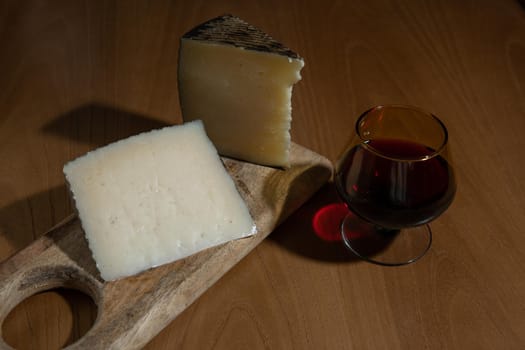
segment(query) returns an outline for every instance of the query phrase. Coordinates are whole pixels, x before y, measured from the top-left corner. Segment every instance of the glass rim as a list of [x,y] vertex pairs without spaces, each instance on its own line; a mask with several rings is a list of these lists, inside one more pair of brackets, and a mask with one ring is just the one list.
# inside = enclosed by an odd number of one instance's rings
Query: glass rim
[[[448,143],[448,131],[444,123],[435,115],[421,108],[410,105],[396,104],[386,104],[382,105],[378,105],[370,108],[360,115],[355,124],[355,130],[364,148],[381,157],[399,162],[416,162],[429,160],[437,156],[443,152]],[[368,142],[372,139],[368,138],[365,138],[360,131],[360,123],[374,110],[381,109],[384,108],[390,108],[405,109],[418,112],[427,116],[434,120],[439,125],[443,132],[443,140],[440,145],[430,154],[418,157],[396,157],[390,156],[372,146]]]

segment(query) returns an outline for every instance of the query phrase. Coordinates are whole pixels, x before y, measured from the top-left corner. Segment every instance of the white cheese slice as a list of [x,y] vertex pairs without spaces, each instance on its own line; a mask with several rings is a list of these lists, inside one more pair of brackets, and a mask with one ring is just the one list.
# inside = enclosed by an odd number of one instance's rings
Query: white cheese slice
[[234,16],[226,15],[211,20],[195,28],[184,35],[180,42],[178,77],[179,96],[184,120],[189,121],[197,119],[203,120],[209,136],[221,154],[264,165],[283,167],[289,167],[289,160],[292,86],[301,79],[300,71],[304,65],[303,59],[265,33]]
[[201,250],[255,233],[255,226],[248,209],[223,165],[214,146],[207,137],[202,122],[196,121],[184,125],[168,127],[137,135],[95,150],[65,165],[64,172],[71,189],[82,225],[95,261],[103,279],[112,280],[132,275],[150,268],[184,258]]

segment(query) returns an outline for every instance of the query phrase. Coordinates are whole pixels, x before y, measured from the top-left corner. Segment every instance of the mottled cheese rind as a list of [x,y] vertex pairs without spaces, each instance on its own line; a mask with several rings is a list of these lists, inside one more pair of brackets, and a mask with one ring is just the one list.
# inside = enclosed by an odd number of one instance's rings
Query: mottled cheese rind
[[133,275],[147,269],[181,259],[204,249],[255,233],[255,226],[248,209],[223,165],[214,146],[207,136],[201,120],[182,125],[169,127],[133,136],[93,151],[65,165],[64,169],[88,243],[103,279],[112,280]]
[[230,14],[226,14],[212,19],[197,26],[183,35],[183,39],[187,39],[224,44],[238,47],[243,49],[275,54],[288,57],[292,59],[302,59],[299,55],[279,42],[263,31],[256,27],[237,17]]
[[264,165],[284,167],[289,167],[289,155],[292,106],[291,101],[293,85],[301,79],[300,72],[305,62],[295,53],[256,28],[233,16],[221,16],[197,27],[185,34],[181,40],[178,76],[179,96],[184,120],[189,121],[199,119],[204,121],[209,136],[220,154]]

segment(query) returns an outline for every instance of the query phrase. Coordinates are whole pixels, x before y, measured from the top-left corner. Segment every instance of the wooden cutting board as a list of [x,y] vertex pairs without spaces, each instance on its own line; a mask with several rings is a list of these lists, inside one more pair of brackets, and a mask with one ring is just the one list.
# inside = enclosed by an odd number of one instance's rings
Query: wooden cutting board
[[[224,158],[224,163],[249,207],[259,232],[251,237],[234,241],[203,251],[185,259],[149,270],[132,277],[110,282],[103,281],[100,277],[77,216],[71,216],[32,244],[0,264],[0,326],[12,309],[24,299],[38,292],[59,287],[78,289],[92,297],[97,306],[98,314],[94,325],[83,337],[67,349],[140,349],[232,267],[260,243],[280,223],[312,196],[332,175],[332,165],[327,159],[294,143],[291,150],[291,169],[282,170]],[[10,348],[1,338],[0,328],[0,348]]]

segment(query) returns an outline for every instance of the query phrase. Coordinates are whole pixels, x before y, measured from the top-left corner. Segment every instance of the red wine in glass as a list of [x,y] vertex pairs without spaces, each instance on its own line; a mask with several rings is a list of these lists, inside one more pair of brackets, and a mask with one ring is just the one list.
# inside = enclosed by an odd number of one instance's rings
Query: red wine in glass
[[430,246],[431,240],[431,231],[427,224],[442,214],[452,203],[456,189],[454,173],[448,159],[447,147],[448,141],[447,131],[443,123],[433,115],[412,107],[402,106],[380,106],[367,111],[357,120],[355,137],[338,163],[335,179],[337,191],[351,212],[344,221],[342,227],[343,240],[349,249],[364,259],[386,265],[400,265],[412,262],[423,256]]

